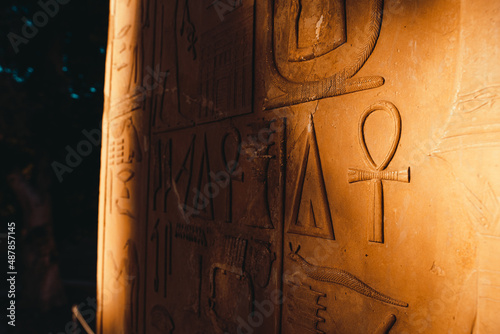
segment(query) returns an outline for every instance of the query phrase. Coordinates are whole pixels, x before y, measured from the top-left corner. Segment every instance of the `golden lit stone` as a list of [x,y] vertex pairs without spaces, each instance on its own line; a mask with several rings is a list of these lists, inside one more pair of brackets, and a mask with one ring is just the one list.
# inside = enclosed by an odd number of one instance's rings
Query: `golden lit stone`
[[411,333],[495,333],[500,331],[500,275],[499,174],[500,123],[498,118],[500,87],[499,52],[500,4],[494,1],[384,1],[303,0],[111,1],[102,155],[98,281],[99,333]]

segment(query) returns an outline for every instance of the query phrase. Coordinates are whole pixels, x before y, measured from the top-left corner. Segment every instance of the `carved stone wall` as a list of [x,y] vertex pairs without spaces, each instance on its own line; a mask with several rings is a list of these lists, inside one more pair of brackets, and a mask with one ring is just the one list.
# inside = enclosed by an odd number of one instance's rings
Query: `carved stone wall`
[[498,38],[500,34],[500,4],[494,1],[304,0],[111,0],[103,133],[100,199],[98,285],[98,333],[495,333],[500,331],[500,227],[499,223],[500,77]]

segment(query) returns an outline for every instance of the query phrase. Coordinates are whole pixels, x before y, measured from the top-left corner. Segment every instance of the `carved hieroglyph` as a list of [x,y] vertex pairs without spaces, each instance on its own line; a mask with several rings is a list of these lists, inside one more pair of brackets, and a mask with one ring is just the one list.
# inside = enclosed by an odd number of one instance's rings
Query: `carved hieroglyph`
[[324,178],[313,120],[311,115],[306,131],[305,129],[306,143],[300,168],[296,183],[294,198],[292,204],[291,217],[288,229],[288,233],[293,233],[334,240],[334,234],[330,209],[325,187]]
[[[368,13],[358,16],[359,20],[348,20],[347,25],[352,23],[357,25],[347,30],[345,6],[342,0],[328,1],[322,1],[318,3],[309,3],[297,0],[269,2],[267,6],[267,13],[264,13],[267,26],[265,30],[265,58],[264,62],[270,86],[275,86],[280,93],[276,95],[265,99],[264,108],[269,109],[317,100],[323,98],[345,94],[378,87],[384,84],[383,77],[374,75],[365,77],[355,77],[356,73],[362,68],[372,53],[379,37],[382,23],[383,11],[383,0],[371,0],[363,4]],[[300,73],[300,78],[289,77],[281,71],[275,51],[278,47],[276,30],[282,26],[288,33],[288,61],[297,62],[305,62],[314,59],[335,70],[328,77],[318,73],[318,78],[312,77],[304,72],[304,65],[297,70],[287,66],[287,71]],[[275,12],[284,12],[280,21],[273,16]],[[348,42],[350,46],[335,50],[341,45]]]
[[[385,171],[387,166],[393,158],[400,140],[401,130],[401,118],[398,110],[392,103],[385,101],[379,101],[364,111],[359,122],[358,135],[359,141],[364,158],[366,164],[373,168],[370,171],[350,168],[348,171],[348,179],[349,183],[353,183],[363,181],[370,181],[373,189],[373,195],[370,207],[372,218],[371,224],[368,228],[368,240],[372,242],[384,243],[383,225],[384,221],[383,209],[383,199],[382,180],[404,182],[408,183],[410,170],[409,166],[406,170],[394,171]],[[389,149],[380,163],[376,164],[368,150],[364,132],[364,127],[368,116],[378,110],[388,112],[393,123],[393,132]]]
[[[319,57],[336,49],[347,41],[345,4],[345,0],[326,1],[315,3],[296,0],[291,3],[289,11],[289,18],[297,23],[290,26],[289,47],[289,61],[303,61]],[[316,25],[310,24],[314,20],[316,21]]]
[[265,333],[409,333],[500,333],[499,211],[500,194],[498,97],[500,80],[499,51],[493,39],[500,30],[500,5],[494,1],[314,0],[216,0],[111,0],[106,80],[100,196],[97,333]]

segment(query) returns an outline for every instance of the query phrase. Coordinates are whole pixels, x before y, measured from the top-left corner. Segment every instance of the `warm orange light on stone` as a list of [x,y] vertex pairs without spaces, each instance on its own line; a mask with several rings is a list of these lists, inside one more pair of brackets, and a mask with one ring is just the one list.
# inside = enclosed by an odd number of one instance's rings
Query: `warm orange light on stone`
[[98,333],[432,333],[497,333],[500,329],[500,297],[498,290],[500,275],[499,175],[500,123],[498,118],[500,89],[499,47],[500,5],[494,1],[352,1],[250,0],[246,1],[132,0],[111,2],[102,153],[98,283]]

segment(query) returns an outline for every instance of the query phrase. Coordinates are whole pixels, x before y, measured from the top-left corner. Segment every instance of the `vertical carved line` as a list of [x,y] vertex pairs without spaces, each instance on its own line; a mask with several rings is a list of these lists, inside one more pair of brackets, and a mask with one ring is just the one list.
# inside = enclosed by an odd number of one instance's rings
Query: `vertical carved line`
[[172,276],[172,243],[173,237],[172,224],[170,220],[165,224],[165,233],[164,258],[164,298],[167,298],[167,288],[168,276]]
[[[283,298],[283,293],[284,279],[283,275],[284,271],[284,258],[285,230],[286,200],[286,187],[287,153],[287,118],[285,117],[281,119],[283,123],[280,144],[280,167],[281,199],[281,214],[280,245],[281,253],[280,257],[279,274],[278,280],[279,290],[282,294],[281,298]],[[282,332],[283,320],[283,303],[279,303],[278,328],[280,333]]]
[[393,314],[389,314],[384,320],[377,328],[375,332],[375,334],[388,334],[394,325],[396,321],[397,320],[395,315]]
[[174,21],[173,25],[174,29],[174,48],[173,52],[175,56],[176,72],[176,92],[175,92],[177,96],[177,109],[178,113],[182,115],[181,110],[180,96],[180,92],[179,69],[178,48],[179,48],[178,44],[177,29],[177,20],[179,5],[179,1],[181,0],[176,0],[174,12]]
[[201,316],[201,302],[202,284],[203,270],[202,272],[203,266],[203,256],[201,255],[199,255],[198,262],[199,280],[197,289],[198,294],[198,298],[197,303],[198,301],[197,313],[199,319]]

